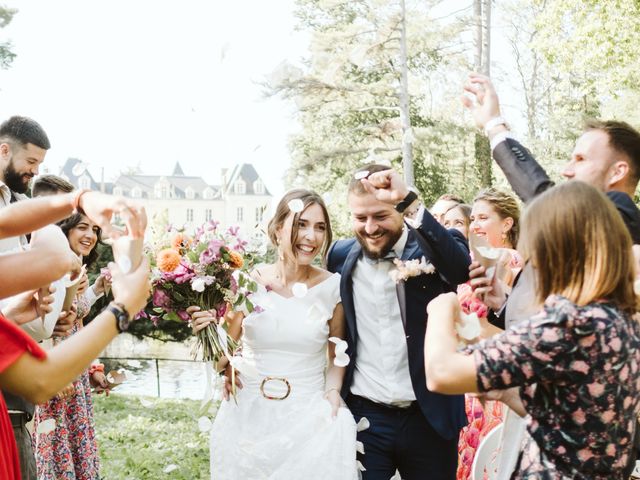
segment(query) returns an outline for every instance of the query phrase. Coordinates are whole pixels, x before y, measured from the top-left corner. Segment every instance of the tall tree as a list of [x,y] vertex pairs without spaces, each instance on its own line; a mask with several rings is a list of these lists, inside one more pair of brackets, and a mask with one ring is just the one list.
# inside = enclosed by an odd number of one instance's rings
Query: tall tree
[[[459,125],[456,120],[460,115],[458,97],[463,76],[468,72],[467,44],[460,34],[468,26],[457,18],[443,23],[433,16],[431,8],[438,1],[396,0],[297,0],[299,25],[311,33],[310,54],[300,69],[286,63],[278,69],[269,81],[271,93],[279,93],[296,102],[301,130],[291,141],[293,164],[289,174],[289,183],[309,186],[321,191],[332,191],[335,197],[344,196],[349,174],[363,162],[387,161],[400,168],[403,150],[412,154],[416,185],[427,202],[445,192],[457,188],[451,183],[466,175],[467,185],[474,172],[464,166],[471,147],[468,129]],[[406,41],[406,64],[403,58]]]
[[[12,44],[9,40],[0,41],[0,68],[6,69],[9,68],[16,56],[13,50]],[[0,28],[5,28],[10,23],[17,12],[16,9],[0,6]]]

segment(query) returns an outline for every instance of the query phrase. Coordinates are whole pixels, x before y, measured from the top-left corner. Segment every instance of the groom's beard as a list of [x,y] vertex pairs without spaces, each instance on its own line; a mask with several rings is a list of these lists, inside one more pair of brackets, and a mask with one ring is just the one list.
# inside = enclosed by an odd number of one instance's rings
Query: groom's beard
[[[366,256],[372,259],[379,259],[384,257],[392,248],[395,245],[402,235],[402,229],[399,230],[394,232],[395,231],[384,230],[383,235],[386,239],[382,245],[373,249],[368,246],[367,241],[367,235],[364,231],[362,234],[358,231],[354,232],[356,238],[360,244]],[[376,234],[381,233],[378,230]]]

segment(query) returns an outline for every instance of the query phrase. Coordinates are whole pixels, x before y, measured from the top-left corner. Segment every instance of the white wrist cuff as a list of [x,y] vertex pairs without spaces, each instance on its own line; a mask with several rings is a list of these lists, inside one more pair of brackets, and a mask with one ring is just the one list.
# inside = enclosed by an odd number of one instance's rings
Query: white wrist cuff
[[490,131],[497,126],[502,125],[508,126],[506,125],[508,125],[505,119],[501,116],[498,116],[491,119],[485,124],[484,128],[484,132],[486,136],[488,136]]

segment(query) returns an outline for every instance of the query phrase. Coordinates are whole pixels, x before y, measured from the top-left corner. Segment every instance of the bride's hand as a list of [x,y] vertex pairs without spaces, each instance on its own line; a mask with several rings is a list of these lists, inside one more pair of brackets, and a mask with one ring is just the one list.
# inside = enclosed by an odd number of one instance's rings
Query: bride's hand
[[330,403],[332,411],[332,418],[335,418],[337,416],[339,408],[345,405],[340,394],[338,390],[334,388],[332,388],[325,393],[325,399]]
[[192,330],[194,334],[195,334],[209,325],[217,323],[215,316],[209,311],[202,311],[199,307],[195,306],[191,306],[186,309],[187,313],[191,315],[191,320]]
[[[223,378],[223,386],[222,393],[223,399],[227,401],[231,398],[232,392],[231,376],[232,376],[231,368],[233,368],[230,363],[226,365]],[[244,388],[240,379],[240,374],[236,369],[235,376],[235,382],[237,390]]]

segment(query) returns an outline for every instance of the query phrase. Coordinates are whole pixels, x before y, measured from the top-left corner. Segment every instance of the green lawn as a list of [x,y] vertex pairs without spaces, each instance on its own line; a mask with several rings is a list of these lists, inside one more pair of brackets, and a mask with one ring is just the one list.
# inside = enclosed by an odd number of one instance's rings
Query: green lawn
[[[106,480],[179,479],[190,480],[209,479],[209,448],[208,433],[200,432],[197,424],[200,402],[191,400],[173,400],[113,394],[109,397],[94,395],[96,424],[101,460],[101,477]],[[166,474],[164,469],[172,469],[171,465],[178,467]]]

